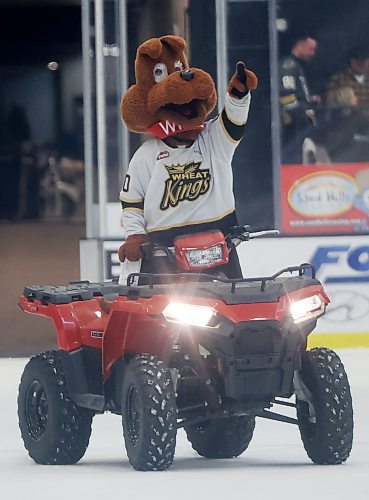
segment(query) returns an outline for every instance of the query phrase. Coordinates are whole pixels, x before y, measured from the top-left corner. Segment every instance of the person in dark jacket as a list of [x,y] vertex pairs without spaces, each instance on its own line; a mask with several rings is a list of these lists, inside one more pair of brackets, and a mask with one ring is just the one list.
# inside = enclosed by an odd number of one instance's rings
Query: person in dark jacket
[[282,126],[282,163],[301,163],[301,149],[303,140],[309,133],[309,131],[314,124],[314,107],[319,101],[319,96],[311,96],[301,63],[303,61],[307,62],[314,58],[318,44],[316,40],[309,36],[302,36],[297,38],[293,45],[289,55],[281,59],[279,67],[279,90]]

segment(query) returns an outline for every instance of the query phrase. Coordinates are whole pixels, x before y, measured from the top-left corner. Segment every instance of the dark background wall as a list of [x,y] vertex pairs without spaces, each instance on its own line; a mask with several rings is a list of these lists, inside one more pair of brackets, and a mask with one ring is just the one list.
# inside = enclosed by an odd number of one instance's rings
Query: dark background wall
[[303,32],[309,33],[316,37],[319,43],[319,47],[315,59],[306,65],[305,69],[313,92],[318,94],[323,91],[328,78],[333,74],[347,65],[347,51],[358,44],[369,46],[369,0],[331,0],[327,1],[315,0],[278,0],[278,15],[286,19],[288,23],[288,30],[279,36],[280,54],[285,55],[290,49],[291,40],[295,34]]
[[[72,79],[78,79],[77,89],[80,96],[82,91],[82,74],[81,65],[79,74],[70,71],[70,62],[82,57],[81,40],[81,7],[76,5],[41,5],[2,5],[0,1],[0,101],[6,111],[12,103],[20,106],[24,109],[30,125],[32,139],[40,145],[45,142],[60,142],[66,139],[67,134],[76,133],[74,121],[66,115],[67,109],[62,104],[64,94],[68,91],[68,84],[61,85],[65,75],[69,73],[69,85],[73,85]],[[55,60],[59,65],[58,71],[50,71],[46,65]]]

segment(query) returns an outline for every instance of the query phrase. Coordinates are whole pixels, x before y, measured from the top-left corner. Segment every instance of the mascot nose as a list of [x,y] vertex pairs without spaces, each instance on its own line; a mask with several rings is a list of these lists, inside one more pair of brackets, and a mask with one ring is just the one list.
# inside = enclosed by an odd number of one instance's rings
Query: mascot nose
[[181,78],[185,80],[185,81],[189,81],[193,79],[195,75],[193,71],[189,69],[185,69],[187,70],[182,70],[180,74]]

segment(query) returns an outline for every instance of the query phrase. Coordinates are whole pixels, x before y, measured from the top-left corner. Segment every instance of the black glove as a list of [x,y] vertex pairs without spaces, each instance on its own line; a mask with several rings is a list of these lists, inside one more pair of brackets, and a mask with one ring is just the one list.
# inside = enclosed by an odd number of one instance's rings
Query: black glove
[[239,61],[236,67],[236,71],[229,82],[228,89],[229,94],[240,99],[247,95],[249,91],[256,89],[258,82],[256,75],[251,71],[246,69],[245,62]]

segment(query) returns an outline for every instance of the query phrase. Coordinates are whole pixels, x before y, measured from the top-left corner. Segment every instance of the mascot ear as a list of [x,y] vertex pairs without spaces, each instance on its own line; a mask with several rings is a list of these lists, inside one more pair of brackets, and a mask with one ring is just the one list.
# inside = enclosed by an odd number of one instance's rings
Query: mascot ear
[[165,35],[167,36],[163,36],[160,38],[161,42],[165,43],[168,45],[177,52],[182,52],[186,49],[186,44],[185,40],[181,37],[176,36],[172,35]]
[[143,43],[138,49],[137,52],[137,56],[139,56],[146,55],[155,60],[159,59],[161,55],[162,51],[162,45],[159,39],[157,38],[152,38]]

